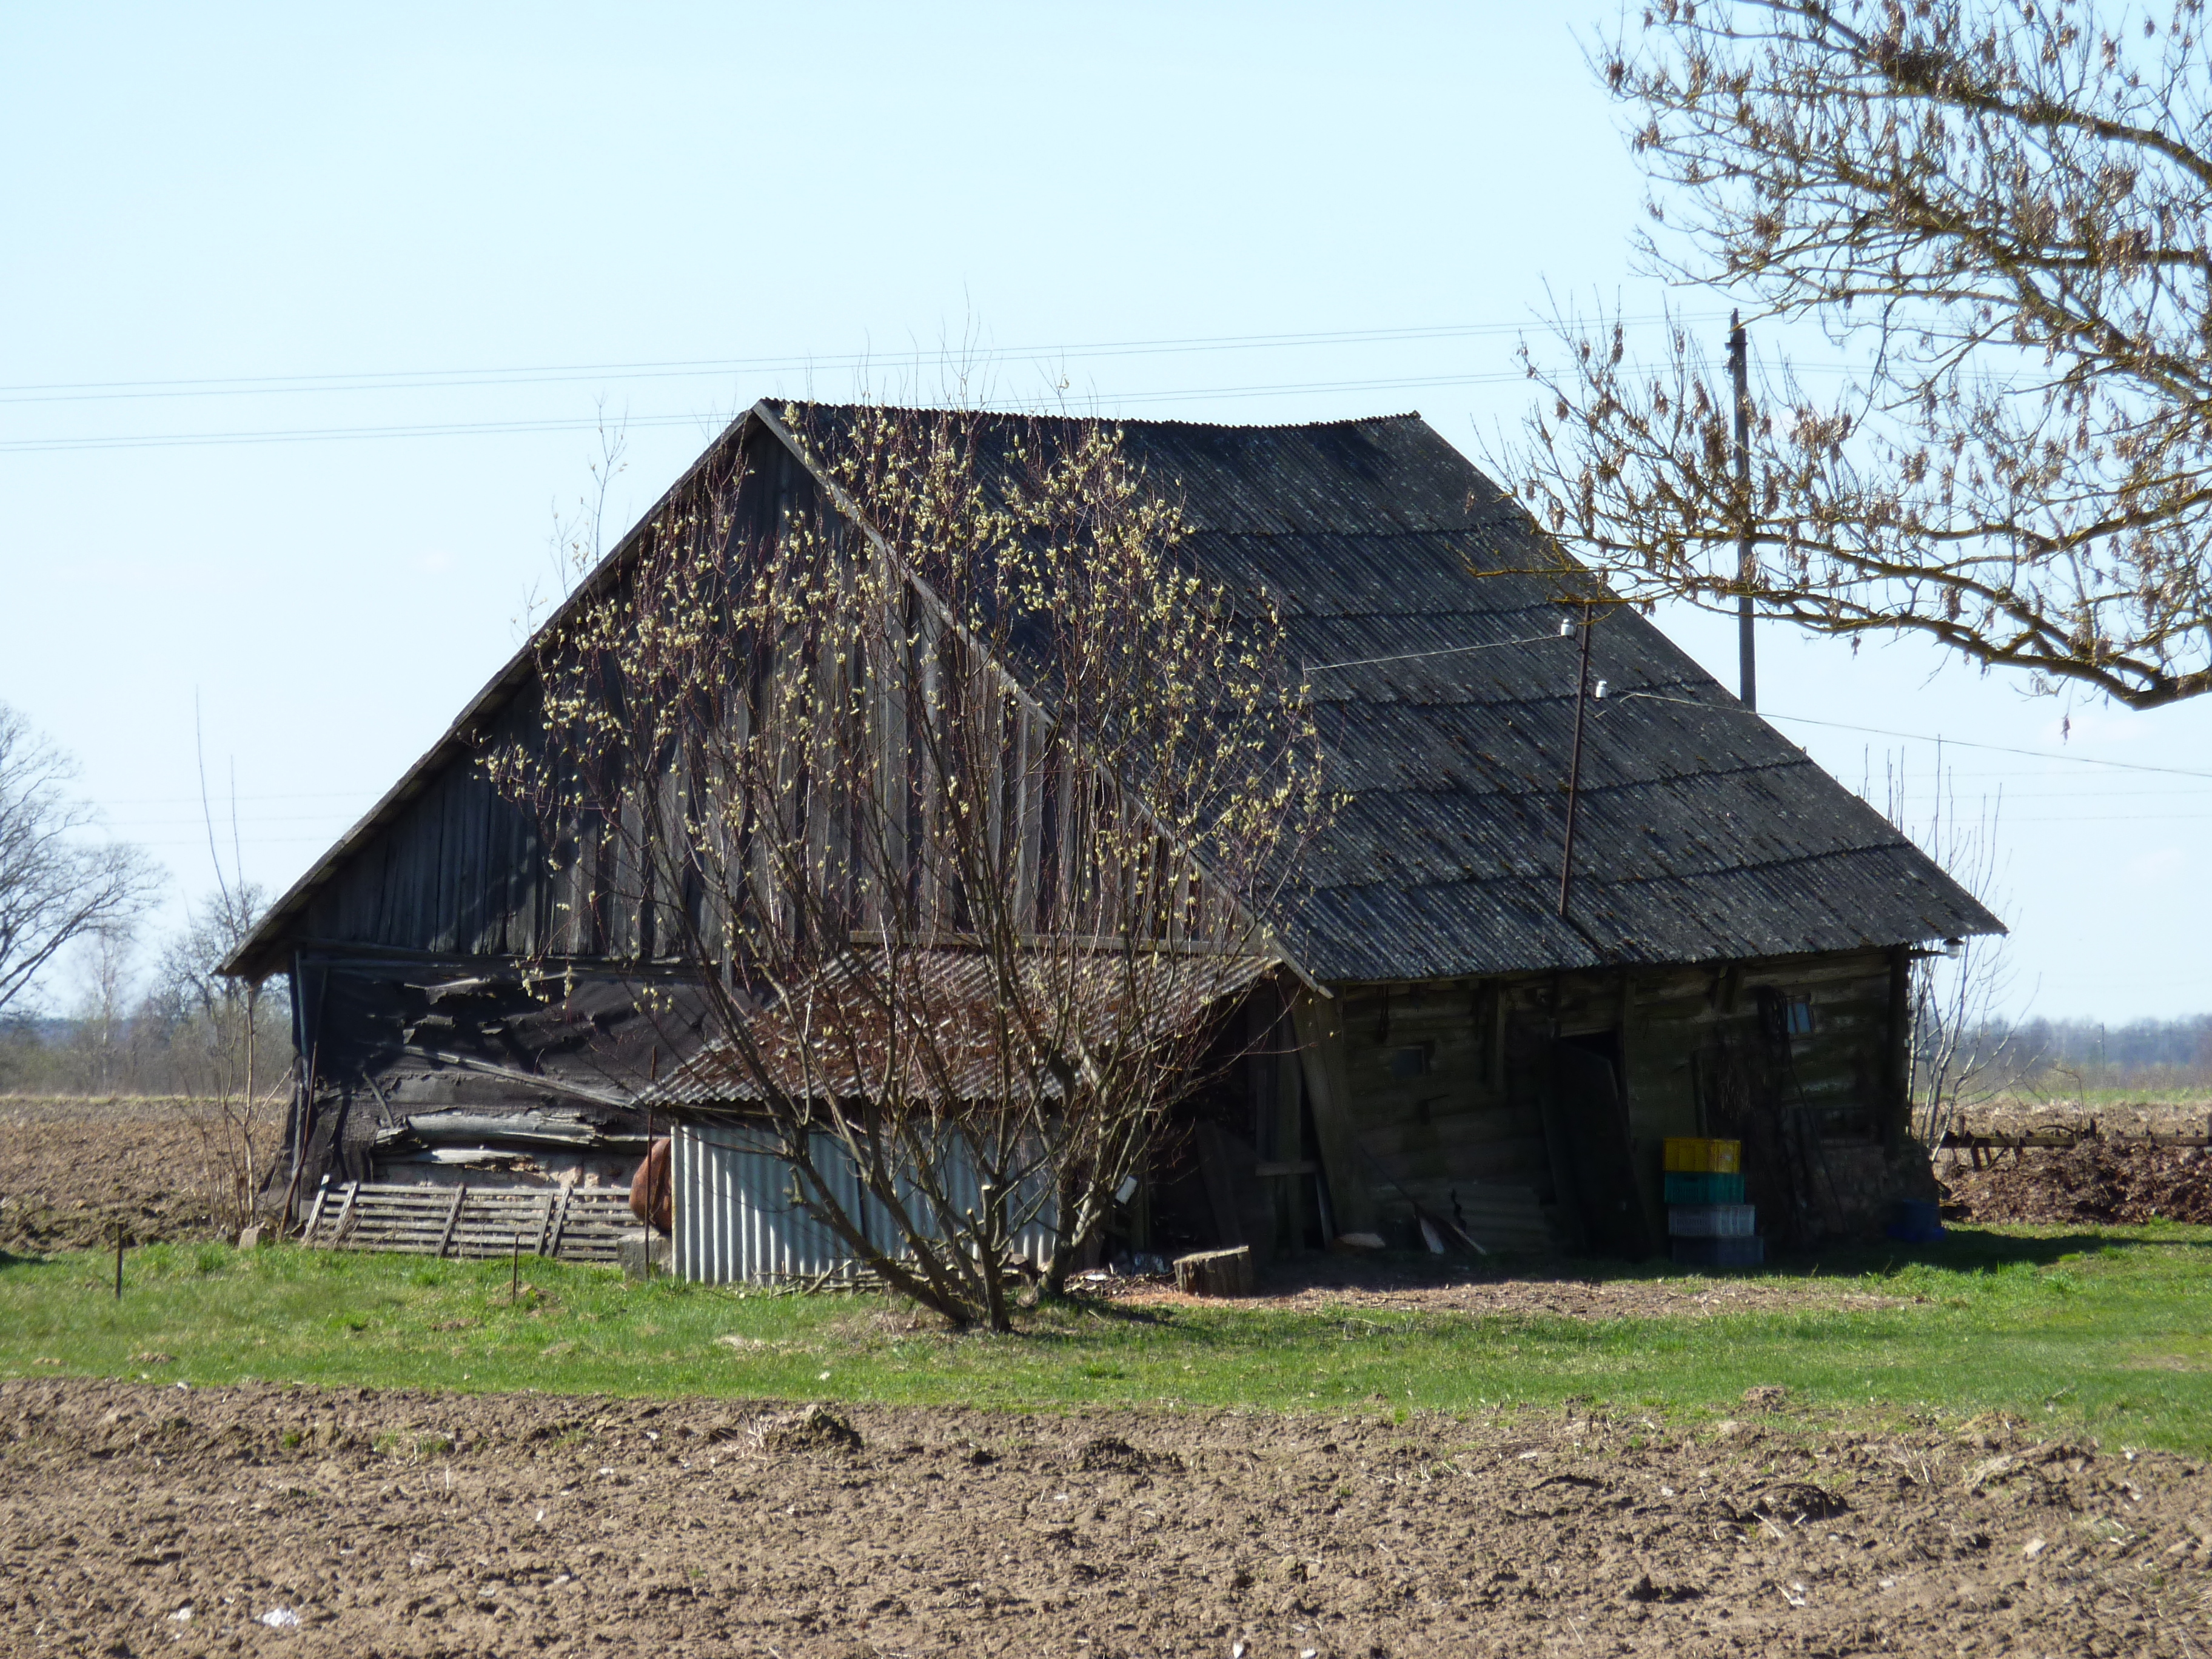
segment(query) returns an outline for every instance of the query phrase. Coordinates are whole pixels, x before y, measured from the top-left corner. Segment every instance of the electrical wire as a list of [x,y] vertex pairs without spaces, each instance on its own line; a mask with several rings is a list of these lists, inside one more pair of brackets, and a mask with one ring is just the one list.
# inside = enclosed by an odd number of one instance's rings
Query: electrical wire
[[[366,427],[255,429],[206,433],[166,433],[0,440],[0,453],[50,453],[107,450],[486,435],[517,435],[592,431],[611,424],[629,431],[688,426],[718,428],[733,416],[695,411],[678,414],[626,415],[613,422],[600,416],[465,422]],[[1516,370],[1477,374],[1328,381],[1291,382],[1115,393],[1101,401],[1116,404],[1173,404],[1202,400],[1420,390],[1517,381],[1524,377]]]
[[1548,634],[1479,644],[1442,648],[1361,659],[1305,665],[1301,672],[1310,673],[1474,653],[1519,645],[1537,643],[1573,636],[1570,631]]
[[[866,352],[817,356],[700,359],[397,371],[355,371],[295,375],[218,377],[139,381],[47,382],[0,386],[0,403],[252,395],[556,384],[569,380],[686,378],[739,372],[764,373],[854,368],[930,358],[931,353],[918,351],[888,355]],[[1525,323],[1485,323],[1085,343],[992,349],[989,358],[1095,358],[1345,345],[1384,344],[1517,333],[1529,326]],[[1621,319],[1632,325],[1659,321],[1717,321],[1719,313],[1672,319],[1658,313]]]
[[1697,708],[1705,712],[1741,714],[1761,720],[1776,720],[1850,732],[2029,757],[2046,761],[2091,765],[2118,769],[2212,781],[2212,771],[2059,753],[1912,732],[1868,726],[1773,711],[1729,707],[1644,691],[1619,693],[1603,700],[1615,704],[1637,700],[1649,700]]

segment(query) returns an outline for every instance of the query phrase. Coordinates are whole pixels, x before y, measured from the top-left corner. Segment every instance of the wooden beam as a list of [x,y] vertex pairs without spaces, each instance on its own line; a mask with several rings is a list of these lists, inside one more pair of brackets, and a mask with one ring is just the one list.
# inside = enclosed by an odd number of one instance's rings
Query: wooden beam
[[554,1223],[555,1211],[564,1189],[549,1189],[543,1201],[535,1244],[535,1253],[541,1257],[550,1255],[548,1246]]
[[331,1242],[334,1246],[343,1239],[348,1222],[351,1218],[362,1182],[357,1179],[349,1182],[338,1215],[331,1232]]
[[1340,1000],[1323,1002],[1303,992],[1292,998],[1292,1012],[1306,1090],[1337,1232],[1372,1231],[1376,1218],[1376,1205],[1362,1159],[1346,1079]]
[[1910,981],[1911,963],[1909,947],[1899,945],[1887,952],[1887,1001],[1882,1073],[1882,1117],[1880,1139],[1883,1146],[1893,1149],[1905,1143],[1911,1134],[1913,1103],[1911,1097],[1909,1054],[1911,1041]]
[[1200,1170],[1220,1245],[1224,1248],[1243,1247],[1247,1242],[1236,1197],[1236,1184],[1218,1124],[1202,1120],[1196,1127],[1196,1139]]
[[445,1221],[442,1233],[434,1255],[441,1258],[445,1256],[453,1237],[468,1188],[465,1183],[457,1186]]

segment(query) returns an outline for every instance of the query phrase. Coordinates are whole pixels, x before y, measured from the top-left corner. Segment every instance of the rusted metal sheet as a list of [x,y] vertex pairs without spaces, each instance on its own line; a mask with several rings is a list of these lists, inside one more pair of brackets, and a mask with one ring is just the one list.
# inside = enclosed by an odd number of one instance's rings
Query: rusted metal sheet
[[[858,951],[756,1018],[750,1040],[778,1091],[795,1098],[935,1097],[940,1090],[916,1054],[926,1043],[950,1073],[954,1097],[965,1102],[997,1099],[1005,1092],[1001,1061],[1020,1065],[1017,1042],[998,1041],[991,1016],[1000,1000],[997,964],[981,951],[933,950],[905,952],[894,960]],[[1122,1041],[1149,1041],[1188,1027],[1248,988],[1274,964],[1262,957],[1165,951],[1130,959],[1110,951],[1057,954],[1042,951],[1021,964],[1042,1006],[1070,1011],[1083,1046],[1097,1049]],[[726,1037],[712,1039],[640,1101],[655,1110],[739,1104],[765,1098],[763,1079]],[[904,1074],[894,1078],[891,1043],[895,1035],[906,1060]],[[1038,1085],[1046,1097],[1058,1097],[1048,1079]],[[1030,1057],[1040,1071],[1050,1056]]]

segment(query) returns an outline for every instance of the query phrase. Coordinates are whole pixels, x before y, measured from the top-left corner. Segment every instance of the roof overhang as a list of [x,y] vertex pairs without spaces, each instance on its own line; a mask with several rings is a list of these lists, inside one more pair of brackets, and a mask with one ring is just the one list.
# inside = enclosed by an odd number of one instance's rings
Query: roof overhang
[[762,421],[769,411],[764,399],[732,421],[702,455],[654,503],[464,708],[445,732],[380,799],[270,907],[249,934],[218,966],[225,975],[258,981],[288,966],[301,918],[317,893],[451,763],[471,753],[483,726],[533,674],[538,643],[585,604],[605,592],[639,552],[652,526],[687,487],[743,443],[755,428],[766,428],[787,443],[780,422]]

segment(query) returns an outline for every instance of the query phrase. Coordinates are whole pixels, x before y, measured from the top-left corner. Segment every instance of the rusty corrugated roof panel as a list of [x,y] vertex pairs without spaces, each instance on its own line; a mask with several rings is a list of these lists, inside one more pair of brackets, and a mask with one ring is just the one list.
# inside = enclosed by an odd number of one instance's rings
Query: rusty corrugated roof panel
[[[995,957],[976,950],[932,949],[899,953],[854,951],[752,1018],[749,1033],[758,1066],[727,1036],[715,1037],[639,1099],[654,1109],[737,1107],[767,1098],[769,1082],[789,1098],[883,1098],[991,1100],[1012,1093],[1057,1098],[1056,1086],[1043,1079],[1053,1065],[1083,1053],[1157,1041],[1190,1029],[1217,1006],[1242,993],[1276,964],[1261,957],[1163,951],[1125,957],[1117,952],[1036,950],[1017,965],[1026,989],[1005,996]],[[1000,1026],[1018,1005],[1042,1020],[1067,1025],[1030,1038]]]

